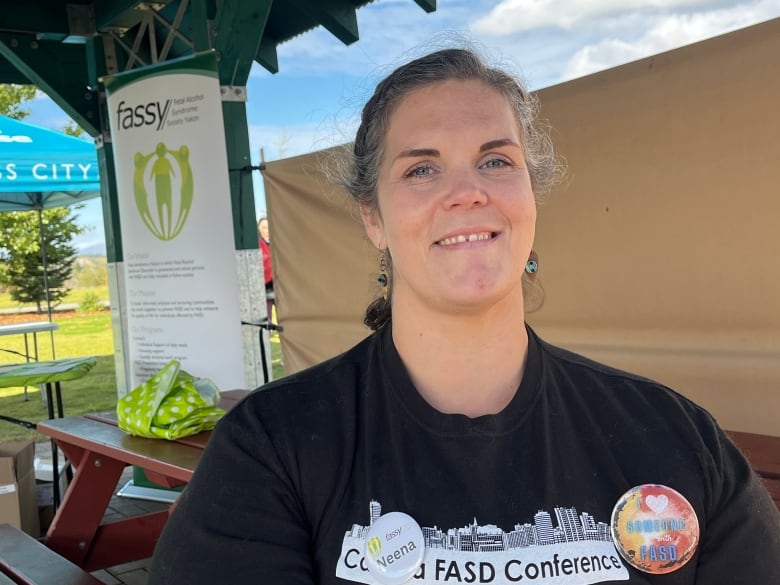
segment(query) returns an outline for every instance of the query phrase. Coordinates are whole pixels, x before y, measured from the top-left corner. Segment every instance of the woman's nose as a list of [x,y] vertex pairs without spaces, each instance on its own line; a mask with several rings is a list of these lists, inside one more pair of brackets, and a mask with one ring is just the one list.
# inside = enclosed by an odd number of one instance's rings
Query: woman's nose
[[469,208],[475,206],[484,205],[487,201],[487,194],[482,185],[476,172],[464,171],[452,175],[452,180],[448,183],[444,204],[446,208]]

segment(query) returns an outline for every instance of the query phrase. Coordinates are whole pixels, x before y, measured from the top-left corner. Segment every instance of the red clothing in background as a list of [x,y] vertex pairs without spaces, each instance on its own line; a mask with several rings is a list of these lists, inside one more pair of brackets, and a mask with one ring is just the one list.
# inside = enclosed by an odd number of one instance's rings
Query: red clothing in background
[[259,240],[259,248],[261,249],[263,260],[264,279],[266,285],[269,285],[273,280],[272,262],[271,257],[270,244],[261,237]]

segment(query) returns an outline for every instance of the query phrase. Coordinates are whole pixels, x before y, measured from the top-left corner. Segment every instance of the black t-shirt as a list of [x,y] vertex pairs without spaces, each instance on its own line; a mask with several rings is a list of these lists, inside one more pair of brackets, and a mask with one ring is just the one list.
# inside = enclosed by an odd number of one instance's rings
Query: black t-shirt
[[[380,512],[400,511],[411,515],[423,529],[427,544],[423,568],[411,582],[419,584],[461,583],[582,585],[592,583],[687,585],[766,585],[780,582],[780,514],[741,454],[705,410],[659,384],[605,366],[542,342],[529,328],[529,349],[523,380],[511,403],[501,413],[474,418],[437,412],[416,391],[398,355],[388,325],[341,356],[268,385],[247,397],[220,421],[191,482],[167,524],[156,550],[149,585],[374,583],[363,562],[365,529]],[[682,568],[664,576],[637,571],[619,558],[609,533],[610,514],[619,496],[640,484],[663,484],[681,493],[693,505],[700,524],[700,544],[694,557]],[[598,570],[593,565],[562,573],[559,561],[574,558],[600,558]],[[550,573],[539,572],[546,559]]]

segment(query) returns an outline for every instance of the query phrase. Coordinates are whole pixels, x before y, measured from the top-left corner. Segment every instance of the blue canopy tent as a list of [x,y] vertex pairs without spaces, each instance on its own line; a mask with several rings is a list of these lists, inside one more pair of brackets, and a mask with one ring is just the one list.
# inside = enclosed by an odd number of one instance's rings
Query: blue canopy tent
[[100,185],[96,150],[92,142],[2,116],[0,116],[0,212],[11,211],[37,211],[41,244],[44,285],[49,320],[51,320],[51,310],[42,214],[44,209],[67,206],[100,196]]

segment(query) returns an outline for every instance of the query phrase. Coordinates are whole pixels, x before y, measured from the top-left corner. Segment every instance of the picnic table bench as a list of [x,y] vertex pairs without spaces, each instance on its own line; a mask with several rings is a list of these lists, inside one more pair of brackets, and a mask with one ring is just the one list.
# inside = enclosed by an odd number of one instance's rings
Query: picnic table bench
[[103,582],[85,571],[20,530],[4,523],[0,528],[0,585],[99,585]]

